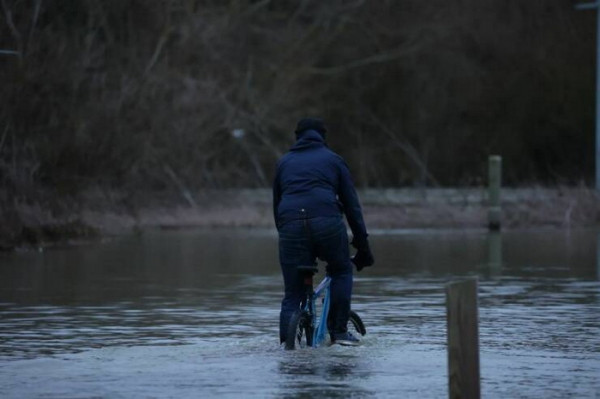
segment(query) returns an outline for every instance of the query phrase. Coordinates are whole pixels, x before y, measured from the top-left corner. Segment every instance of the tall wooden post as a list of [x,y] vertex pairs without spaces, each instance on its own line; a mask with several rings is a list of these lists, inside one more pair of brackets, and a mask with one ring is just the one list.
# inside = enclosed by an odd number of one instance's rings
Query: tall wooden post
[[580,3],[575,5],[575,8],[581,10],[596,9],[596,56],[596,87],[595,106],[596,110],[595,115],[595,187],[597,191],[600,191],[600,1],[596,0],[597,1],[586,2]]
[[497,155],[491,155],[488,160],[488,171],[489,175],[488,182],[488,197],[489,201],[488,218],[488,226],[490,230],[499,230],[501,227],[501,207],[500,203],[501,193],[501,180],[502,158]]
[[495,276],[501,274],[502,264],[502,236],[500,231],[492,231],[488,233],[488,247],[489,269],[490,275]]
[[446,288],[447,322],[448,377],[449,381],[449,398],[454,399],[462,398],[469,399],[476,399],[480,397],[479,351],[478,318],[477,279],[471,279],[465,281],[448,284]]

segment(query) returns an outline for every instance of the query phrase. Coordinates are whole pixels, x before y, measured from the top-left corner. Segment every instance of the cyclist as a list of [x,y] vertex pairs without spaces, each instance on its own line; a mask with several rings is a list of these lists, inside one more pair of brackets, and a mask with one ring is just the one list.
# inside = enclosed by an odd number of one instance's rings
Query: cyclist
[[[279,235],[279,255],[285,289],[280,315],[280,342],[285,342],[289,321],[294,311],[298,310],[304,293],[304,284],[295,267],[302,265],[314,265],[317,257],[327,263],[326,272],[331,278],[331,305],[328,325],[332,342],[344,345],[357,345],[359,340],[347,331],[352,291],[352,263],[356,265],[358,271],[374,263],[360,204],[349,170],[343,158],[329,149],[325,142],[326,128],[322,120],[314,118],[303,118],[298,123],[295,131],[297,142],[279,161],[273,186],[273,200],[274,216]],[[348,238],[343,216],[344,214],[353,235],[352,244],[358,251],[350,261]]]

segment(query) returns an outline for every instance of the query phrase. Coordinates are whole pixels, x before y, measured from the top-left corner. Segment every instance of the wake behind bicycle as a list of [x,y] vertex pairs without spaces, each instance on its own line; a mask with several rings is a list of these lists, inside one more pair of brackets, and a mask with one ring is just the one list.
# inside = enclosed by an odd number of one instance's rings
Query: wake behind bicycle
[[[289,350],[297,348],[312,347],[317,347],[326,343],[329,335],[328,320],[330,305],[330,290],[331,278],[327,274],[319,284],[316,289],[313,289],[313,277],[318,271],[318,267],[314,265],[310,266],[298,266],[297,271],[301,274],[305,288],[305,297],[301,302],[300,307],[292,316],[289,324],[285,344],[285,348]],[[356,312],[351,310],[348,323],[348,331],[352,331],[362,336],[366,334],[366,330],[363,322]],[[343,345],[355,345],[358,343],[341,341],[339,343]]]

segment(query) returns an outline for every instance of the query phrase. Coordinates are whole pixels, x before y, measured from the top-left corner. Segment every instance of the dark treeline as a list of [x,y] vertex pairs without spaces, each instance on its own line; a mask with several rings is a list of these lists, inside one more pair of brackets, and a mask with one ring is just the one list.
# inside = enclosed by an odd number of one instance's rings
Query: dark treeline
[[145,193],[164,190],[269,186],[275,161],[292,144],[295,120],[306,115],[321,116],[330,124],[329,144],[347,160],[359,185],[373,187],[418,185],[437,186],[477,185],[485,182],[487,155],[503,155],[506,184],[573,184],[591,180],[593,165],[595,12],[575,11],[569,0],[331,0],[327,1],[155,0],[1,0],[0,39],[0,183],[6,199],[50,188],[66,195],[94,187]]

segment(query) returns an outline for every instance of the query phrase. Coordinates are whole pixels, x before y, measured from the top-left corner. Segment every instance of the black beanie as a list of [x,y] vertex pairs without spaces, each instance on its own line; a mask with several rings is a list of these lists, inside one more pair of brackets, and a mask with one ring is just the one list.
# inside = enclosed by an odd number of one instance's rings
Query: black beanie
[[307,130],[314,130],[318,132],[324,139],[326,134],[327,130],[322,119],[316,118],[304,118],[297,122],[297,126],[295,132],[296,136],[300,135],[303,132]]

